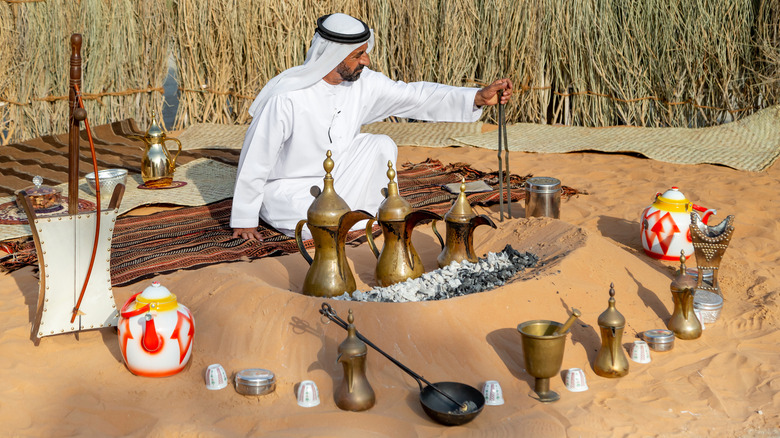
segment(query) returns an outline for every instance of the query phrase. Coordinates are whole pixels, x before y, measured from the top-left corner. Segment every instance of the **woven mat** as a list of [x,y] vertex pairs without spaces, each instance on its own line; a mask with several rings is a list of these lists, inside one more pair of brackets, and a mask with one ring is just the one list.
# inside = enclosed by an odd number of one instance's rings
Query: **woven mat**
[[[455,145],[462,146],[467,145],[452,139],[455,137],[479,134],[483,126],[482,122],[470,123],[408,123],[379,122],[362,126],[361,133],[384,134],[390,136],[398,146],[412,146],[443,147]],[[193,150],[205,148],[216,149],[234,149],[238,150],[242,148],[247,126],[243,125],[227,125],[207,123],[197,123],[187,128],[177,137],[182,143],[182,150]]]
[[[121,214],[139,206],[164,204],[190,206],[206,205],[223,199],[232,198],[236,171],[234,166],[207,159],[200,158],[176,168],[173,181],[187,183],[181,187],[165,189],[142,189],[137,187],[143,183],[141,175],[137,173],[128,174],[126,189],[118,213]],[[16,209],[13,197],[0,198],[0,241],[20,237],[31,235],[31,231],[22,212]],[[95,196],[90,193],[85,179],[81,179],[79,186],[79,201],[94,205]],[[18,217],[21,212],[23,223],[8,220],[10,214]],[[62,184],[57,186],[67,193],[67,184]],[[108,201],[104,200],[104,208]]]
[[[605,152],[634,152],[659,161],[681,164],[718,164],[741,170],[761,171],[769,167],[780,155],[780,105],[760,111],[739,121],[713,127],[693,129],[681,128],[643,128],[621,127],[597,128],[567,127],[533,124],[519,124],[507,126],[508,150],[545,153],[561,153],[591,150]],[[493,149],[497,149],[497,132],[476,134],[455,137],[457,141],[473,146]]]
[[[113,286],[129,284],[161,273],[219,263],[286,254],[296,252],[297,246],[294,240],[268,228],[260,227],[264,239],[262,243],[233,238],[229,222],[232,200],[228,199],[205,206],[183,208],[144,216],[120,217],[115,228],[112,243],[111,273]],[[398,173],[400,194],[416,208],[423,208],[443,215],[448,211],[456,196],[443,189],[442,185],[459,181],[464,178],[468,181],[483,180],[493,187],[493,192],[474,193],[467,196],[471,205],[489,205],[497,203],[499,199],[497,174],[482,172],[462,163],[447,165],[435,160],[427,160],[421,163],[402,165]],[[32,238],[6,240],[1,243],[13,256],[0,261],[0,267],[7,271],[38,263]],[[523,183],[531,175],[523,176],[511,175],[512,195],[513,203],[524,199]],[[363,231],[353,231],[348,236],[348,241],[355,242],[365,235]],[[564,185],[563,198],[581,193]],[[311,248],[314,241],[308,240],[306,244]]]

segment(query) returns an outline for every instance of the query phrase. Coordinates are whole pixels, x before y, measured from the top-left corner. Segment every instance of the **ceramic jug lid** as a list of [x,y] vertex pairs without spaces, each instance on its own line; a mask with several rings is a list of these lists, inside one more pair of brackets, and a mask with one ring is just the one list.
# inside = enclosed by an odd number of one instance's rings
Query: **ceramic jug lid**
[[159,281],[154,281],[151,285],[144,289],[144,291],[136,297],[136,309],[149,304],[152,310],[162,311],[175,309],[178,305],[176,296],[170,292],[167,288],[161,285]]
[[653,205],[660,210],[676,212],[687,212],[690,208],[691,202],[679,191],[678,187],[673,187],[662,194],[657,196]]

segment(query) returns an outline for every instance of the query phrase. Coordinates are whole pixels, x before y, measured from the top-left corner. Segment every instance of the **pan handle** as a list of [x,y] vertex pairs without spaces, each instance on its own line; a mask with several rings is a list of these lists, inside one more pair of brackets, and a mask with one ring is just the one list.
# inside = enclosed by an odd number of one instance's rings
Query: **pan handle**
[[[358,338],[372,348],[384,356],[416,380],[421,391],[423,390],[422,382],[434,389],[434,390],[460,407],[466,406],[466,404],[459,402],[445,392],[441,390],[421,376],[416,373],[379,348],[357,331],[355,329],[355,333]],[[329,303],[323,303],[319,312],[341,327],[346,330],[348,326],[346,322],[338,316]]]

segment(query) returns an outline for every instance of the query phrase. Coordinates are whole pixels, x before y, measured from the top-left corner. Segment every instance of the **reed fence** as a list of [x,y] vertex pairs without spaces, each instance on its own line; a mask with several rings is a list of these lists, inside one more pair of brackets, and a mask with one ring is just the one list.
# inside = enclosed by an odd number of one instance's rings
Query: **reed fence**
[[[264,83],[279,72],[303,61],[318,16],[338,10],[364,19],[375,31],[377,45],[371,55],[374,68],[397,80],[440,82],[455,85],[476,86],[507,75],[516,83],[516,97],[506,108],[508,122],[558,123],[582,126],[614,125],[703,127],[739,119],[760,109],[780,103],[780,8],[775,0],[646,0],[641,2],[546,0],[295,0],[269,1],[209,0],[55,0],[40,1],[0,0],[0,87],[0,144],[66,130],[69,38],[74,31],[84,34],[84,91],[92,124],[132,117],[146,127],[151,110],[161,113],[166,104],[162,88],[171,59],[177,68],[178,108],[174,128],[179,129],[197,122],[244,124],[250,119],[246,111]],[[490,122],[497,117],[493,108],[483,118]]]

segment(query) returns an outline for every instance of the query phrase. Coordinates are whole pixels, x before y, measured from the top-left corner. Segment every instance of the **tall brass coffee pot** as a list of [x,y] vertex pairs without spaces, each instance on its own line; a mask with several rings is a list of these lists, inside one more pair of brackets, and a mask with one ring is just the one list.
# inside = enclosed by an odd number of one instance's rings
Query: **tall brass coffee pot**
[[667,324],[667,328],[673,332],[677,338],[685,340],[695,339],[700,337],[702,333],[701,323],[694,313],[693,301],[697,282],[692,276],[686,274],[685,257],[684,250],[680,257],[681,267],[670,285],[670,289],[672,293],[674,305],[674,309],[671,317]]
[[411,235],[414,228],[419,222],[426,219],[441,220],[441,216],[435,213],[423,210],[413,211],[411,204],[401,197],[395,179],[396,173],[390,160],[388,166],[387,176],[389,180],[386,197],[379,207],[377,218],[382,230],[384,241],[382,251],[378,251],[373,239],[372,228],[374,220],[369,220],[366,227],[366,233],[369,245],[377,258],[375,276],[377,283],[381,286],[385,286],[421,276],[425,271],[420,257],[411,242]]
[[[334,190],[332,172],[335,163],[331,158],[332,154],[329,149],[323,165],[326,172],[323,188],[318,194],[314,186],[312,194],[316,196],[307,212],[307,220],[298,221],[295,232],[296,241],[300,252],[310,265],[303,284],[303,293],[310,296],[329,297],[341,295],[345,292],[351,294],[356,288],[356,282],[345,255],[345,241],[350,228],[358,222],[373,217],[363,210],[351,211],[348,205]],[[304,246],[301,233],[307,223],[314,241],[315,255],[312,260]]]
[[336,391],[335,398],[336,405],[342,410],[353,411],[364,411],[374,406],[376,398],[373,390],[366,376],[367,345],[356,336],[353,313],[350,308],[348,318],[347,337],[338,348],[338,361],[343,365],[344,378],[340,386]]
[[608,307],[598,318],[598,324],[600,328],[602,344],[599,352],[593,366],[594,371],[598,376],[613,378],[626,376],[629,370],[629,364],[621,343],[622,337],[626,322],[624,317],[616,308],[614,284],[610,284]]
[[485,215],[475,215],[468,201],[465,193],[466,187],[464,178],[461,184],[459,194],[450,210],[445,214],[444,218],[446,225],[446,241],[442,239],[435,226],[434,222],[433,228],[442,246],[442,251],[437,258],[439,267],[448,266],[452,261],[459,262],[466,260],[475,264],[478,260],[473,245],[473,232],[476,227],[482,225],[490,225],[495,230],[496,226],[490,218]]
[[[176,165],[176,160],[182,149],[181,142],[175,138],[168,138],[157,122],[155,113],[153,111],[151,115],[152,120],[150,126],[143,137],[137,136],[131,136],[130,138],[141,140],[145,142],[144,152],[141,165],[141,172],[144,183],[161,187],[171,186]],[[178,150],[173,157],[170,152],[164,144],[168,141],[174,141],[178,146]]]

